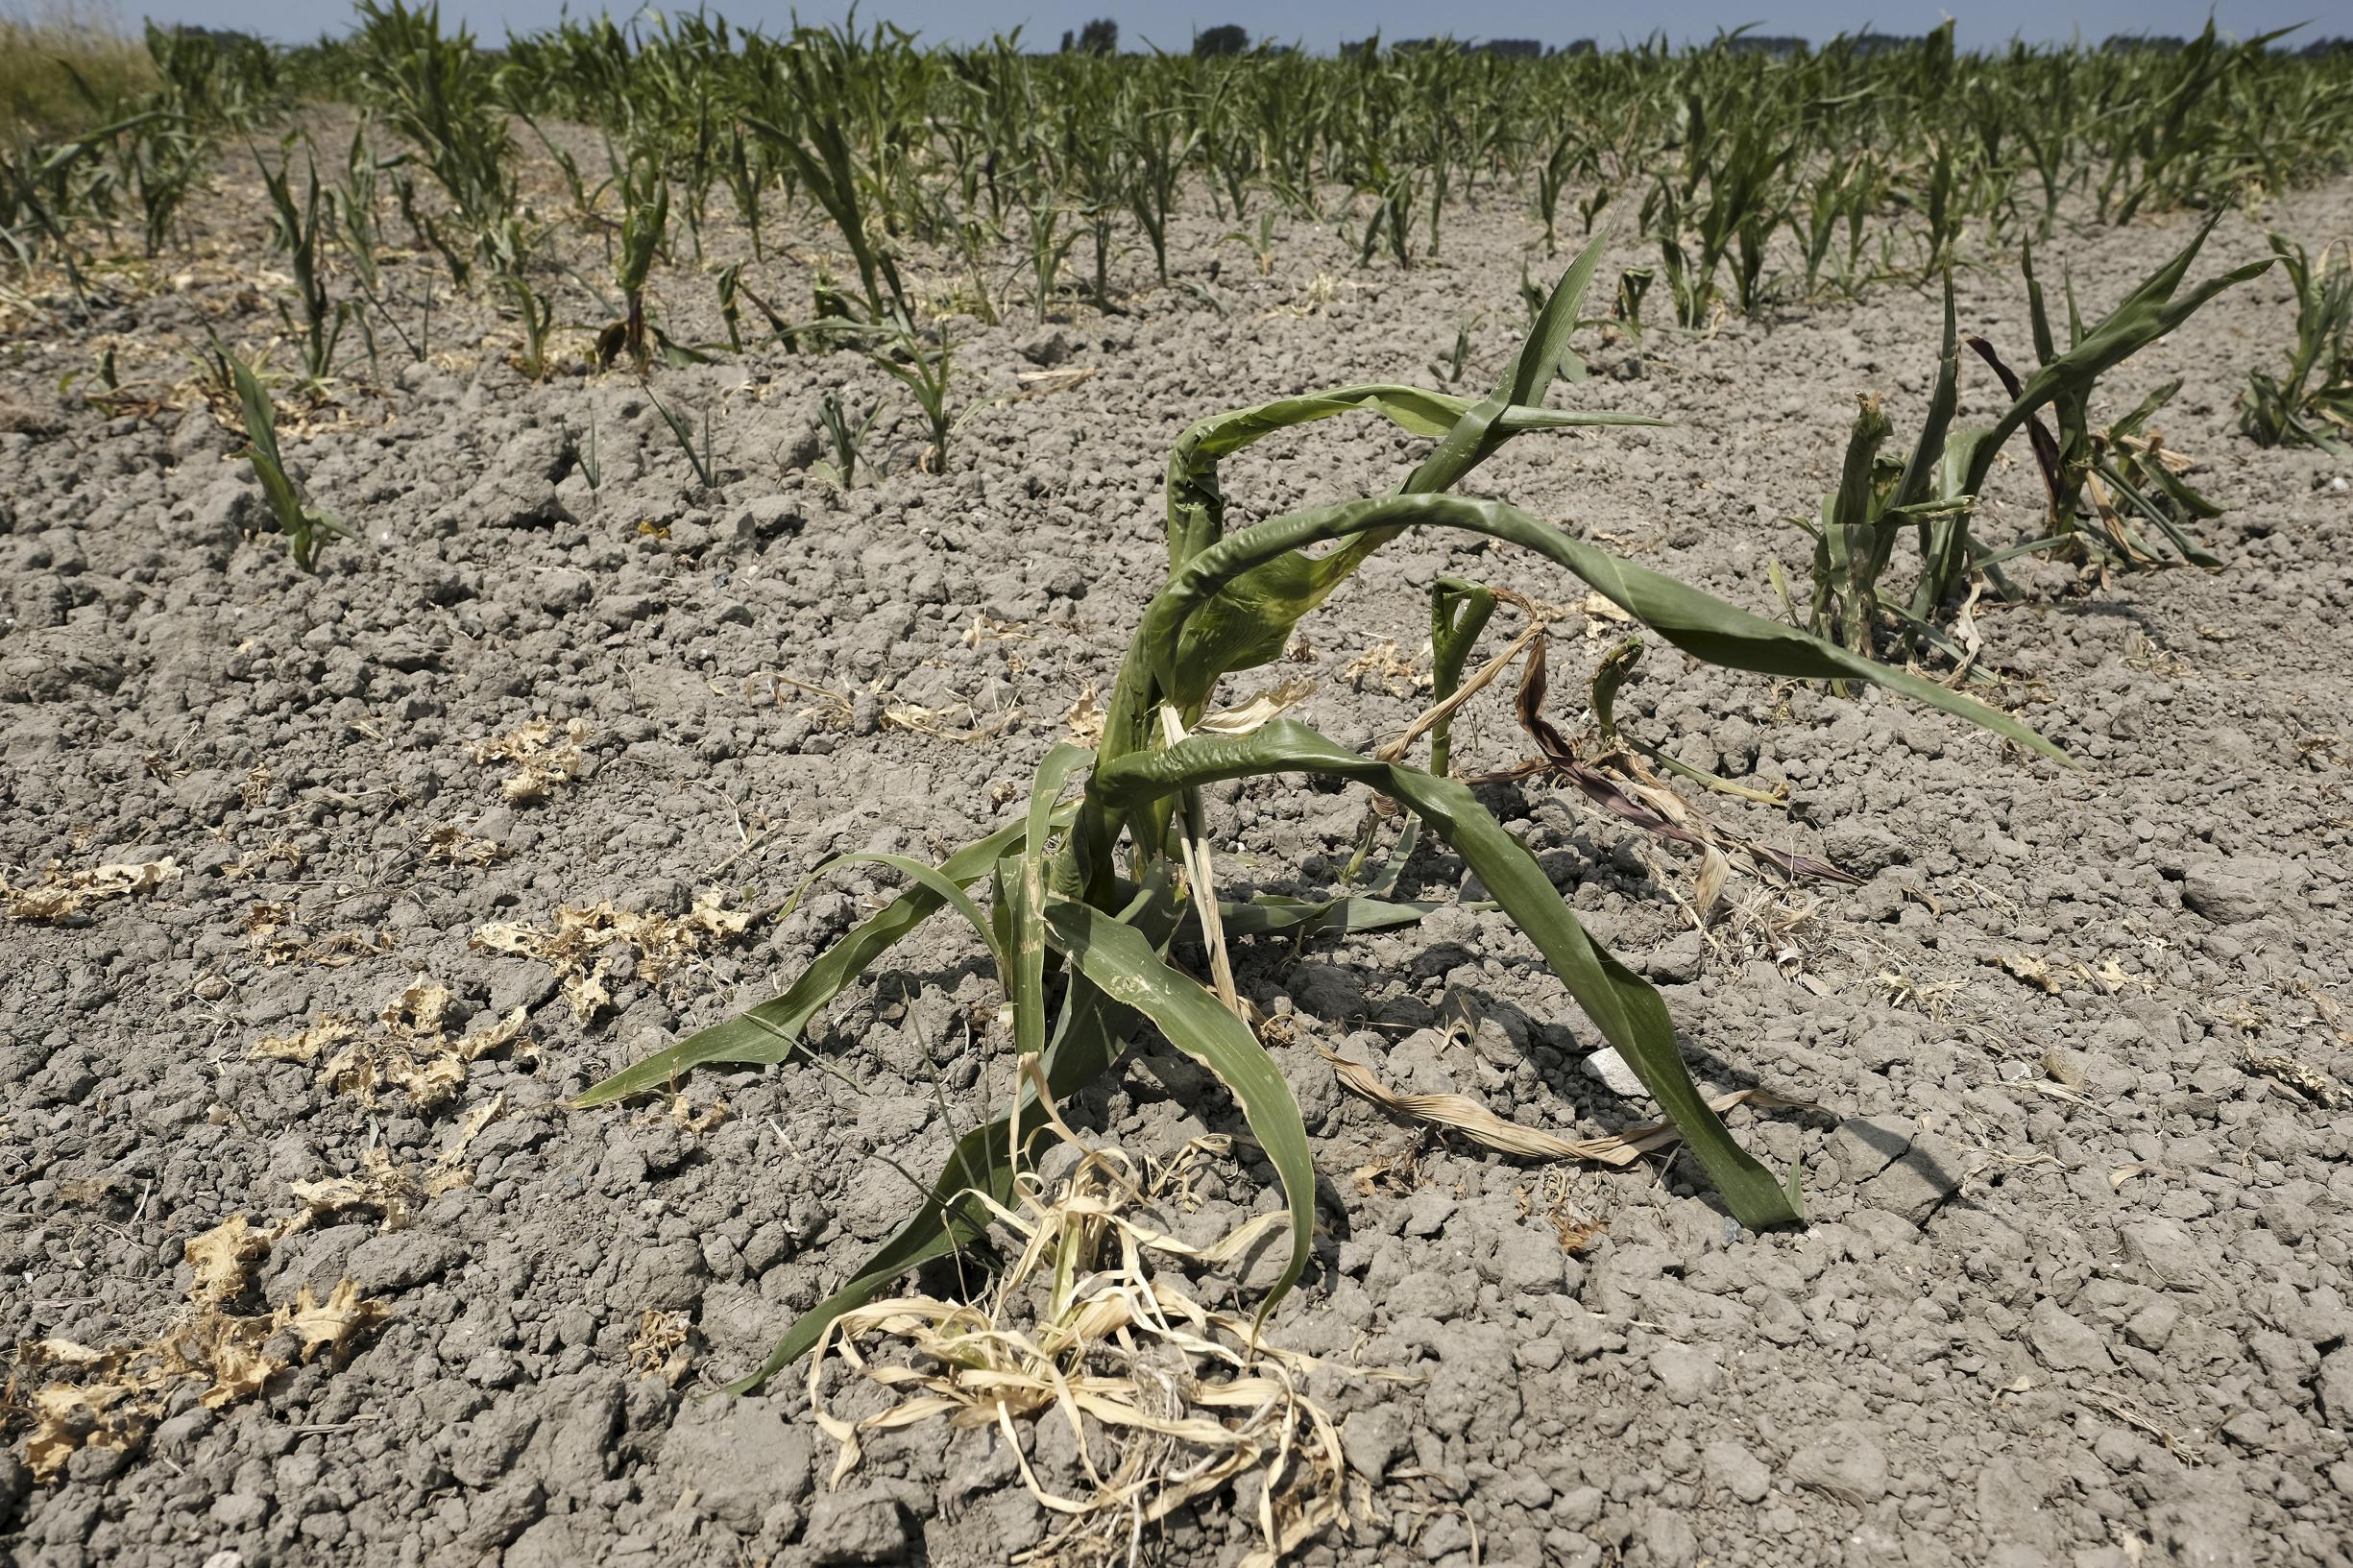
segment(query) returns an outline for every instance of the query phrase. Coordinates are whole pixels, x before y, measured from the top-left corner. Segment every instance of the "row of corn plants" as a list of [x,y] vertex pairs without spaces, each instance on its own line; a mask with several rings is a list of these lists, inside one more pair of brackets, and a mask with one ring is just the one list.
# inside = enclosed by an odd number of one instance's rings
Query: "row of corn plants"
[[1182,202],[1203,200],[1237,227],[1274,211],[1345,229],[1366,264],[1411,265],[1442,252],[1449,208],[1499,193],[1528,204],[1551,243],[1613,204],[1639,212],[1682,324],[1892,277],[1928,279],[1964,255],[2004,257],[2074,218],[2114,222],[2165,207],[2231,205],[2343,168],[2353,157],[2353,68],[2341,54],[2292,54],[2274,35],[2230,43],[2211,27],[2181,50],[2014,46],[1989,55],[1956,51],[1951,23],[1904,48],[1848,38],[1783,54],[1745,49],[1738,35],[1683,51],[1655,40],[1625,50],[1522,60],[1449,47],[1367,48],[1331,60],[1271,48],[1229,58],[1030,53],[1017,34],[968,49],[927,48],[887,24],[746,32],[706,14],[569,21],[492,50],[408,0],[361,0],[352,35],[297,51],[151,31],[164,84],[111,124],[57,141],[22,141],[0,158],[0,229],[20,259],[138,208],[150,245],[158,245],[220,135],[287,97],[290,84],[369,105],[403,149],[385,167],[402,212],[456,277],[508,293],[537,265],[514,174],[519,129],[555,155],[585,215],[604,186],[548,130],[557,121],[589,125],[677,183],[680,237],[699,261],[715,203],[733,207],[761,261],[780,210],[801,205],[834,226],[858,277],[853,300],[879,316],[902,247],[913,240],[973,257],[971,302],[993,316],[1006,291],[981,278],[1000,244],[1027,256],[1028,304],[1043,312],[1068,288],[1105,297],[1113,260],[1132,249],[1165,278],[1169,221]]

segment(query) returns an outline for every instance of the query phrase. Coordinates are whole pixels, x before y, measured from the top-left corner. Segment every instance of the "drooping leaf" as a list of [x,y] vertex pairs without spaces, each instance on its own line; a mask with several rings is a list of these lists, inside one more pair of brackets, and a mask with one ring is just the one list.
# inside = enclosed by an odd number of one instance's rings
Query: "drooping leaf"
[[1419,923],[1443,905],[1430,901],[1388,901],[1368,897],[1346,897],[1324,901],[1263,898],[1245,903],[1221,903],[1222,927],[1228,936],[1281,934],[1343,934],[1388,929]]
[[[749,1392],[808,1352],[837,1316],[864,1303],[910,1269],[954,1253],[986,1232],[989,1211],[971,1194],[982,1192],[1001,1204],[1010,1201],[1019,1169],[1008,1146],[1011,1126],[1041,1127],[1035,1085],[1024,1074],[1011,1110],[960,1137],[917,1211],[844,1285],[794,1321],[760,1366],[726,1388],[728,1392]],[[1038,1061],[1050,1090],[1057,1098],[1068,1096],[1110,1069],[1139,1019],[1079,974],[1067,990],[1057,1025]],[[1177,918],[1177,905],[1166,880],[1154,878],[1116,917],[1154,953],[1164,948]]]
[[[1516,434],[1532,429],[1663,423],[1643,416],[1546,410],[1534,406],[1556,374],[1607,236],[1597,236],[1565,273],[1492,394],[1477,402],[1415,389],[1386,386],[1351,388],[1223,415],[1196,426],[1172,456],[1168,488],[1172,570],[1223,537],[1223,506],[1216,488],[1215,460],[1273,430],[1368,402],[1415,433],[1439,433],[1438,416],[1451,413],[1439,446],[1417,466],[1399,488],[1404,495],[1447,491]],[[1188,643],[1176,663],[1197,676],[1198,688],[1167,693],[1188,712],[1198,706],[1220,676],[1262,665],[1279,656],[1298,619],[1318,607],[1374,552],[1395,536],[1393,530],[1366,532],[1325,557],[1281,556],[1262,563],[1183,630]]]
[[1112,813],[1124,813],[1170,793],[1227,779],[1298,770],[1365,783],[1413,808],[1464,857],[1504,911],[1531,937],[1552,970],[1682,1131],[1710,1179],[1741,1222],[1757,1229],[1802,1218],[1790,1191],[1741,1147],[1702,1097],[1681,1059],[1671,1020],[1658,992],[1593,943],[1530,853],[1480,806],[1466,785],[1398,764],[1377,762],[1343,748],[1296,721],[1278,719],[1249,737],[1197,737],[1158,751],[1130,754],[1098,769],[1089,788]]
[[[1291,514],[1253,526],[1206,550],[1178,571],[1148,610],[1134,644],[1154,660],[1154,677],[1165,691],[1177,695],[1203,689],[1204,671],[1176,664],[1187,651],[1181,629],[1214,601],[1231,606],[1229,588],[1259,566],[1311,544],[1411,526],[1447,527],[1504,539],[1547,556],[1678,647],[1710,663],[1784,677],[1862,680],[1967,719],[2044,756],[2074,765],[2063,751],[2010,715],[1918,676],[1842,648],[1787,625],[1753,615],[1704,591],[1589,545],[1509,504],[1439,495],[1404,495]],[[1292,605],[1275,600],[1259,607],[1270,617],[1294,615]]]
[[[1400,384],[1371,383],[1340,387],[1214,415],[1196,423],[1180,437],[1169,460],[1166,495],[1172,566],[1223,535],[1223,498],[1217,484],[1217,466],[1222,459],[1281,430],[1360,409],[1378,413],[1411,435],[1443,439],[1476,406],[1469,398]],[[1658,426],[1666,422],[1651,417],[1604,411],[1556,410],[1534,406],[1512,406],[1497,414],[1495,422],[1505,434],[1592,426]]]

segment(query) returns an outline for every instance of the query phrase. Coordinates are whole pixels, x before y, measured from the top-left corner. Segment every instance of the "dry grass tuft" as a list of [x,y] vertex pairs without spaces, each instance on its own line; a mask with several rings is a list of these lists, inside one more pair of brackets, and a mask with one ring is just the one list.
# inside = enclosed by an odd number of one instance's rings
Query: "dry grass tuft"
[[[1025,1489],[1056,1519],[1046,1539],[1012,1559],[1022,1563],[1125,1562],[1147,1529],[1177,1509],[1229,1489],[1255,1498],[1257,1545],[1242,1561],[1269,1568],[1346,1517],[1344,1458],[1332,1421],[1303,1387],[1316,1359],[1269,1344],[1249,1320],[1208,1309],[1190,1296],[1177,1266],[1225,1264],[1248,1253],[1281,1217],[1262,1216],[1206,1248],[1159,1230],[1152,1210],[1178,1203],[1202,1159],[1228,1151],[1225,1138],[1199,1139],[1141,1180],[1125,1152],[1085,1147],[1056,1118],[1055,1127],[1079,1155],[1072,1171],[1051,1186],[1026,1176],[1013,1208],[988,1205],[1019,1253],[983,1301],[968,1304],[917,1295],[878,1302],[846,1314],[829,1328],[811,1361],[810,1390],[815,1420],[841,1447],[829,1485],[837,1486],[860,1465],[862,1436],[939,1418],[958,1428],[994,1427],[1018,1464]],[[1028,1419],[1067,1424],[1075,1444],[1080,1485],[1058,1489],[1031,1466],[1014,1425]],[[835,1414],[825,1393],[828,1370],[835,1368],[888,1395],[884,1408],[856,1421]]]
[[158,78],[151,56],[110,9],[96,5],[60,3],[0,14],[0,142],[21,135],[36,139],[68,136],[116,118],[133,97],[158,85]]

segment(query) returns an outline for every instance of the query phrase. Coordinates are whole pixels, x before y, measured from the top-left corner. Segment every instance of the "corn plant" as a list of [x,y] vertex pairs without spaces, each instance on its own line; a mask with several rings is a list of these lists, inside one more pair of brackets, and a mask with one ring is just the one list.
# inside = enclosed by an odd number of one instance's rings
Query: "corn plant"
[[74,229],[84,222],[112,216],[115,180],[102,159],[117,137],[136,132],[157,118],[154,111],[144,111],[115,123],[50,143],[20,138],[0,157],[0,239],[22,266],[29,269],[42,252],[55,252],[71,271],[74,263]]
[[1128,206],[1152,253],[1159,282],[1168,283],[1168,226],[1187,166],[1201,144],[1202,133],[1196,121],[1201,111],[1195,105],[1181,102],[1155,109],[1128,109],[1114,129],[1129,172]]
[[578,467],[580,473],[593,494],[600,492],[602,471],[596,422],[592,407],[585,441],[574,436],[568,423],[559,419],[559,430],[562,436],[566,452]]
[[[1837,490],[1824,499],[1818,519],[1807,525],[1814,541],[1810,626],[1817,635],[1867,654],[1890,620],[1911,640],[1953,651],[1936,623],[1944,607],[1973,572],[1996,570],[2011,555],[2072,544],[2098,546],[2098,537],[2076,529],[2075,506],[2091,456],[2084,412],[2101,376],[2171,330],[2217,294],[2269,268],[2268,257],[2177,293],[2218,217],[2204,224],[2188,243],[2092,327],[2071,320],[2071,346],[2059,353],[2029,267],[2029,295],[2041,364],[2023,381],[2011,376],[1984,339],[1971,339],[1973,350],[2002,374],[2011,404],[1992,426],[1953,431],[1961,359],[1951,279],[1946,277],[1942,348],[1928,409],[1906,460],[1900,464],[1880,455],[1893,429],[1876,399],[1866,398],[1855,422]],[[2050,500],[2049,526],[2022,545],[1991,551],[1976,541],[1970,522],[2002,446],[2022,432],[2027,436]],[[1880,584],[1907,527],[1919,547],[1920,572],[1906,604],[1880,594]],[[2068,445],[2043,424],[2040,410],[2056,405]]]
[[[1734,263],[1734,301],[1744,314],[1759,304],[1767,242],[1783,221],[1782,176],[1797,146],[1751,104],[1713,106],[1694,92],[1687,102],[1685,128],[1685,161],[1681,175],[1659,175],[1643,209],[1643,224],[1657,234],[1664,276],[1681,326],[1697,328],[1709,321],[1719,294],[1718,275],[1728,258]],[[1721,126],[1728,113],[1734,125],[1728,133]],[[1705,205],[1696,198],[1705,185]]]
[[952,361],[952,345],[943,325],[935,345],[903,322],[885,349],[868,350],[868,356],[875,365],[906,387],[923,417],[932,441],[923,466],[931,472],[945,472],[953,425],[947,407]]
[[291,188],[291,140],[281,144],[276,164],[255,154],[273,209],[277,245],[286,253],[293,279],[293,310],[281,297],[277,308],[290,331],[299,331],[305,377],[315,384],[330,376],[335,350],[350,312],[349,304],[332,299],[325,283],[323,236],[328,231],[322,211],[323,189],[314,157],[309,163],[305,199],[298,204]]
[[802,333],[786,321],[770,303],[743,278],[741,264],[736,263],[721,271],[716,283],[722,320],[729,331],[730,343],[737,352],[742,352],[740,326],[741,302],[749,302],[767,325],[772,337],[787,353],[796,354],[801,351]]
[[714,452],[713,430],[709,406],[705,405],[701,420],[700,444],[698,447],[692,423],[659,398],[648,393],[655,407],[675,440],[700,485],[706,490],[717,488],[717,473]]
[[377,163],[368,141],[369,121],[363,113],[346,152],[343,183],[328,191],[328,202],[337,240],[346,263],[364,295],[373,300],[381,290],[378,253],[382,248]]
[[2270,234],[2269,244],[2292,286],[2296,304],[2296,343],[2285,376],[2251,371],[2239,403],[2242,429],[2262,446],[2297,444],[2317,446],[2340,458],[2353,458],[2353,246],[2325,246],[2317,259],[2286,235]]
[[855,488],[857,470],[865,438],[882,412],[879,406],[868,411],[862,420],[852,422],[837,394],[829,389],[820,398],[819,419],[835,455],[831,463],[819,465],[828,469],[840,489],[847,491]]
[[625,162],[615,160],[615,176],[622,205],[620,247],[615,277],[623,299],[623,319],[608,326],[599,336],[599,358],[608,366],[624,350],[642,374],[647,367],[650,351],[643,295],[655,258],[662,249],[670,206],[669,182],[655,153],[643,148],[632,149]]
[[2162,546],[2149,537],[2148,529],[2162,535],[2182,564],[2217,568],[2223,564],[2188,532],[2190,523],[2220,518],[2222,509],[2191,486],[2185,476],[2196,467],[2194,458],[2168,446],[2150,422],[2181,389],[2178,378],[2157,389],[2126,415],[2090,436],[2091,456],[2083,491],[2105,541],[2099,554],[2124,566],[2168,565]]
[[1275,249],[1274,227],[1275,214],[1271,210],[1261,210],[1254,234],[1244,230],[1229,231],[1219,239],[1220,246],[1237,241],[1249,250],[1261,277],[1272,277]]
[[1060,277],[1079,234],[1062,227],[1068,210],[1050,194],[1032,198],[1025,198],[1027,248],[1032,305],[1036,323],[1043,325],[1059,295]]
[[164,113],[117,139],[122,184],[131,191],[140,206],[143,251],[151,257],[161,253],[183,205],[211,167],[213,148],[210,138],[200,133],[183,116]]
[[1547,154],[1536,167],[1537,184],[1536,205],[1538,216],[1543,227],[1546,256],[1557,253],[1559,200],[1570,181],[1583,172],[1592,172],[1583,128],[1573,122],[1558,122],[1545,137]]
[[893,253],[869,223],[868,195],[888,178],[876,173],[870,161],[862,170],[850,138],[858,119],[851,109],[861,92],[858,73],[861,57],[849,35],[803,29],[791,43],[774,52],[764,86],[769,116],[748,115],[746,124],[781,157],[804,191],[816,201],[839,231],[859,271],[867,322],[883,320],[886,303],[904,317],[909,311]]
[[[442,33],[438,0],[413,11],[403,0],[356,0],[361,23],[349,41],[360,81],[391,128],[417,147],[419,158],[447,194],[470,244],[517,205],[513,151],[504,111],[496,98],[493,62],[474,48],[469,30]],[[462,287],[466,273],[453,245],[419,217],[411,191],[403,187],[404,211],[449,261]]]
[[1376,159],[1367,167],[1358,193],[1371,199],[1370,212],[1358,242],[1358,267],[1368,266],[1386,239],[1389,253],[1401,271],[1412,268],[1411,238],[1419,198],[1419,169],[1410,161],[1390,162]]
[[553,324],[553,301],[546,295],[534,287],[521,270],[500,272],[497,282],[507,301],[508,310],[522,336],[522,349],[515,361],[519,370],[535,381],[545,379],[549,368],[547,346]]
[[[1942,687],[1755,615],[1592,545],[1513,506],[1446,493],[1510,439],[1533,431],[1656,421],[1540,408],[1600,252],[1596,243],[1572,266],[1492,394],[1477,400],[1395,384],[1343,386],[1210,417],[1180,437],[1167,470],[1168,582],[1146,610],[1122,663],[1099,748],[1055,745],[1039,767],[1020,818],[933,866],[890,856],[854,855],[833,864],[879,864],[906,878],[907,889],[815,959],[781,996],[623,1070],[587,1092],[582,1106],[667,1089],[699,1065],[778,1063],[798,1053],[817,1014],[933,913],[953,907],[995,961],[1015,1071],[1009,1108],[961,1138],[913,1217],[833,1295],[800,1317],[740,1388],[756,1386],[811,1349],[828,1325],[913,1267],[975,1241],[1032,1159],[1046,1097],[1066,1098],[1112,1069],[1131,1038],[1148,1027],[1207,1068],[1233,1096],[1281,1183],[1290,1227],[1290,1254],[1261,1307],[1262,1318],[1302,1275],[1315,1218],[1313,1155],[1296,1098],[1250,1027],[1227,960],[1227,934],[1310,929],[1331,910],[1294,903],[1220,905],[1199,793],[1215,782],[1296,773],[1371,786],[1453,848],[1670,1116],[1735,1218],[1759,1228],[1802,1218],[1800,1193],[1740,1146],[1691,1081],[1662,997],[1589,938],[1545,871],[1457,779],[1389,757],[1366,758],[1285,718],[1251,729],[1211,712],[1221,681],[1278,659],[1299,624],[1388,543],[1418,529],[1446,529],[1516,543],[1553,562],[1680,648],[1710,663],[1786,676],[1868,680],[1977,723],[2048,756],[2061,755],[2023,724]],[[1436,445],[1391,494],[1279,516],[1228,535],[1220,462],[1272,432],[1354,411],[1371,412]],[[1209,979],[1184,964],[1176,940],[1196,929]],[[1465,652],[1475,629],[1458,615],[1444,629]],[[1418,917],[1423,905],[1381,908],[1394,923]]]
[[252,465],[271,514],[286,537],[295,565],[304,572],[314,571],[317,551],[324,536],[357,540],[360,536],[328,514],[311,505],[301,485],[286,471],[278,441],[275,404],[265,387],[244,361],[215,344],[213,349],[218,375],[232,387],[242,410],[248,443],[240,454]]

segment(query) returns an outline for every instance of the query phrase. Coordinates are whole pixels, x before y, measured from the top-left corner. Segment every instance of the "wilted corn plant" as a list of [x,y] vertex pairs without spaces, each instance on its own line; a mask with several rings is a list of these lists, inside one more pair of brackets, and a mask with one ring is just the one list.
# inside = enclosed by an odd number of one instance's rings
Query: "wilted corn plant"
[[[1867,655],[1891,622],[1906,642],[1960,653],[1937,625],[1941,612],[1973,573],[1990,572],[2019,554],[2074,545],[2128,566],[2140,564],[2108,534],[2079,527],[2077,503],[2096,458],[2086,410],[2099,377],[2170,331],[2220,291],[2265,272],[2269,258],[2243,266],[2176,295],[2219,215],[2088,330],[2071,309],[2070,348],[2058,353],[2040,289],[2027,263],[2030,309],[2040,364],[2023,383],[2009,374],[1986,339],[1969,338],[1972,349],[1996,368],[2013,400],[1993,426],[1951,431],[1957,408],[1960,346],[1950,277],[1945,286],[1943,342],[1928,408],[1908,458],[1900,464],[1880,456],[1893,429],[1876,398],[1866,397],[1852,430],[1838,488],[1823,500],[1818,521],[1807,524],[1814,542],[1809,624],[1817,635]],[[2050,498],[2048,529],[2021,543],[1990,550],[1977,541],[1970,522],[2001,446],[2024,430],[2029,440]],[[1920,555],[1920,570],[1906,603],[1881,594],[1880,586],[1905,527],[1911,528]],[[2037,416],[2052,406],[2062,433],[2055,437]],[[2185,556],[2196,547],[2176,533]]]
[[[1366,758],[1285,718],[1252,727],[1210,712],[1221,679],[1278,659],[1297,626],[1384,544],[1416,528],[1448,528],[1517,543],[1563,567],[1679,648],[1710,663],[1784,676],[1866,680],[1962,716],[2051,758],[2062,755],[2017,720],[1912,674],[1877,663],[1593,547],[1505,502],[1468,500],[1444,493],[1515,436],[1533,430],[1657,422],[1636,416],[1553,411],[1535,405],[1553,381],[1601,248],[1597,240],[1569,270],[1491,395],[1480,402],[1398,384],[1349,385],[1217,415],[1190,428],[1173,450],[1167,477],[1168,582],[1144,614],[1120,670],[1098,752],[1058,743],[1039,765],[1023,818],[932,866],[875,853],[833,862],[883,864],[907,878],[909,887],[813,961],[781,996],[623,1070],[580,1097],[583,1107],[663,1089],[698,1065],[775,1063],[795,1053],[815,1015],[932,913],[954,907],[995,959],[1021,1074],[1009,1111],[962,1137],[914,1217],[837,1292],[796,1321],[764,1364],[736,1386],[752,1387],[805,1353],[831,1323],[903,1274],[979,1237],[1030,1161],[1044,1094],[1061,1099],[1110,1070],[1134,1033],[1149,1024],[1232,1091],[1283,1186],[1290,1227],[1289,1260],[1260,1309],[1261,1318],[1298,1281],[1309,1256],[1314,1212],[1314,1163],[1298,1108],[1278,1069],[1244,1021],[1222,938],[1227,918],[1255,931],[1310,929],[1328,911],[1300,904],[1221,905],[1216,897],[1199,791],[1213,782],[1292,772],[1364,784],[1395,801],[1454,847],[1672,1120],[1737,1218],[1758,1228],[1801,1218],[1800,1194],[1742,1149],[1690,1079],[1660,994],[1591,941],[1539,862],[1456,780],[1397,761]],[[1227,536],[1218,472],[1221,460],[1273,432],[1359,409],[1438,443],[1393,495],[1282,516]],[[1199,925],[1215,988],[1171,961],[1172,943],[1188,923]],[[1410,920],[1421,905],[1364,910]]]
[[360,23],[346,46],[354,59],[358,80],[392,128],[416,146],[418,157],[449,197],[463,231],[463,244],[452,242],[417,205],[406,181],[400,185],[405,216],[449,265],[455,280],[463,287],[470,277],[472,257],[519,202],[506,113],[496,99],[494,60],[476,49],[466,27],[445,36],[441,29],[438,0],[413,11],[401,0],[357,0]]
[[335,350],[351,308],[332,299],[325,283],[322,237],[327,230],[322,215],[322,187],[314,157],[309,159],[306,198],[298,205],[291,188],[292,139],[281,143],[276,164],[255,154],[273,208],[277,244],[285,252],[293,276],[295,310],[289,310],[282,298],[278,306],[281,322],[293,332],[298,312],[305,377],[314,384],[331,375]]
[[2296,343],[2285,376],[2251,371],[2240,401],[2242,428],[2261,445],[2303,444],[2319,447],[2340,458],[2353,457],[2353,244],[2325,245],[2317,259],[2289,237],[2273,232],[2268,241],[2292,285],[2296,303]]
[[598,336],[599,360],[608,367],[624,350],[641,374],[646,370],[650,352],[643,296],[652,266],[663,246],[670,205],[669,183],[657,153],[646,147],[632,148],[626,159],[614,158],[614,181],[619,192],[622,209],[619,255],[616,262],[616,280],[623,296],[623,318],[607,326]]

